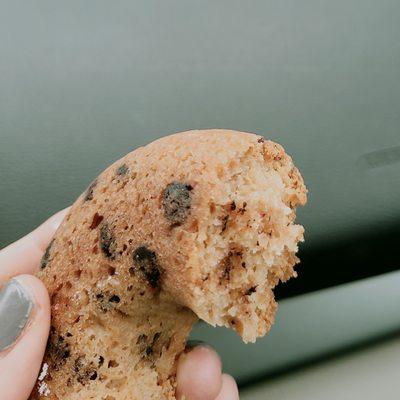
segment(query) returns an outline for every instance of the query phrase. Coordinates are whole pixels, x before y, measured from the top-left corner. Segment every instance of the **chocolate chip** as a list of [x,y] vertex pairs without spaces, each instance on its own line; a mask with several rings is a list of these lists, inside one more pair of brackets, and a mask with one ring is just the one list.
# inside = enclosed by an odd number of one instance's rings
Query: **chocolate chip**
[[159,340],[161,336],[161,332],[156,332],[151,340],[147,335],[143,334],[139,335],[136,343],[139,347],[139,351],[143,354],[142,358],[150,361],[154,361],[154,356],[161,355],[163,347],[165,344],[165,342]]
[[99,293],[95,295],[96,299],[97,299],[100,310],[105,313],[111,310],[112,307],[111,306],[108,302],[104,300],[104,294],[100,293]]
[[236,208],[236,204],[235,201],[232,201],[231,206],[230,204],[230,208],[233,212]]
[[147,346],[146,348],[146,352],[145,350],[147,356],[149,356],[153,354],[153,348],[151,346]]
[[76,359],[75,358],[74,365],[74,372],[78,373],[83,367],[84,365],[84,358],[85,357],[81,356]]
[[102,366],[104,363],[104,357],[100,355],[99,358],[99,366]]
[[243,215],[246,211],[247,203],[248,202],[243,202],[243,204],[241,208],[239,208],[238,212]]
[[112,295],[106,291],[105,295],[104,293],[97,293],[95,296],[98,306],[103,313],[105,313],[116,309],[116,304],[120,303],[120,297],[117,295]]
[[97,184],[97,179],[95,179],[89,186],[86,191],[84,199],[86,201],[92,200],[93,199],[93,195],[94,189]]
[[143,334],[142,334],[138,336],[136,344],[138,344],[143,343],[147,341],[147,335]]
[[161,273],[157,262],[156,253],[144,246],[140,246],[134,251],[133,255],[133,259],[135,270],[139,271],[149,284],[153,288],[157,287],[159,282]]
[[52,332],[49,339],[47,347],[47,351],[49,356],[49,360],[52,367],[57,371],[61,365],[62,366],[70,356],[71,352],[70,351],[69,343],[65,340],[63,336],[56,334]]
[[42,270],[47,267],[48,264],[50,259],[50,254],[51,248],[54,242],[54,238],[49,244],[46,249],[44,254],[43,255],[40,263],[40,267]]
[[229,218],[229,215],[227,215],[223,217],[222,220],[222,228],[221,233],[225,231],[226,230]]
[[100,247],[104,254],[109,258],[113,258],[114,256],[114,250],[115,240],[112,234],[110,229],[107,224],[103,224],[100,230]]
[[122,165],[118,167],[116,172],[118,176],[119,175],[126,175],[129,169],[127,165],[126,164],[122,164]]
[[64,360],[65,359],[68,358],[70,355],[70,351],[69,349],[64,351],[62,356]]
[[259,143],[264,143],[265,141],[265,139],[264,138],[260,138],[256,141]]
[[153,339],[153,344],[160,338],[161,334],[161,332],[158,332],[154,334]]
[[247,290],[246,295],[250,295],[255,292],[256,292],[257,286],[253,286],[251,287]]
[[68,337],[72,337],[73,335],[69,332],[67,332],[66,335]]
[[173,182],[168,185],[165,189],[163,193],[163,200],[162,202],[164,210],[164,214],[167,219],[173,226],[177,226],[183,224],[187,218],[190,213],[191,201],[191,196],[190,192],[194,189],[191,185],[183,183],[177,182]]
[[222,279],[229,280],[230,276],[230,271],[232,270],[233,266],[232,258],[233,254],[231,251],[230,251],[227,256],[226,256],[222,259],[220,263],[220,267],[222,272]]
[[95,380],[97,377],[97,372],[95,371],[90,375],[89,379],[91,380]]
[[93,216],[92,223],[91,222],[90,229],[92,230],[98,227],[98,226],[103,219],[104,217],[96,212]]
[[85,356],[79,356],[75,361],[74,363],[73,370],[76,375],[76,377],[77,381],[83,385],[85,385],[86,384],[88,380],[93,380],[97,379],[97,373],[94,366],[93,362],[88,362],[85,358]]
[[109,360],[108,364],[108,368],[115,368],[119,366],[119,363],[117,361],[113,360]]
[[119,303],[120,301],[120,297],[116,295],[114,295],[110,297],[109,301],[115,303]]
[[57,351],[60,358],[65,359],[69,357],[70,355],[70,353],[69,344],[65,342],[65,339],[61,336],[59,336],[58,339],[56,346],[57,346]]

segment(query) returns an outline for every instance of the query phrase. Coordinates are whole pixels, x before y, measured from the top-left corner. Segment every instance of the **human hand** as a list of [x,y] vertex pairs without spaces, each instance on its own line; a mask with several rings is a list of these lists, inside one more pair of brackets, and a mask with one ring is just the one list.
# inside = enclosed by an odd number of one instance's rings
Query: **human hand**
[[[31,233],[0,251],[0,398],[10,400],[26,400],[30,393],[37,379],[45,350],[50,324],[50,302],[46,288],[40,280],[33,276],[38,270],[41,258],[47,246],[68,210],[67,208],[53,216]],[[237,386],[232,377],[221,372],[221,362],[218,356],[210,347],[201,345],[191,348],[181,356],[178,363],[177,378],[177,394],[179,399],[192,400],[235,400],[239,398]]]

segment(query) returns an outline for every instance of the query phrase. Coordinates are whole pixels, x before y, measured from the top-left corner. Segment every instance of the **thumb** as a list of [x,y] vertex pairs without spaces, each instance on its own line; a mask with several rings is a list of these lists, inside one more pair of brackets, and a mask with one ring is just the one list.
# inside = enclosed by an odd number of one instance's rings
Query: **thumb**
[[20,275],[6,283],[0,290],[0,398],[10,400],[27,400],[38,376],[47,340],[50,323],[50,304],[48,294],[42,282],[33,276],[27,275]]

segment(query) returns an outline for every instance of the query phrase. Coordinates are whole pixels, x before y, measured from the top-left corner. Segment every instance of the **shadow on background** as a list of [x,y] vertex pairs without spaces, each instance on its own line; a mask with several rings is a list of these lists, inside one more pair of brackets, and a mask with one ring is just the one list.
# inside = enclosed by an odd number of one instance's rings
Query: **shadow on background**
[[312,365],[324,363],[335,358],[338,358],[364,350],[373,346],[377,346],[384,341],[388,341],[400,338],[400,330],[397,330],[369,339],[349,345],[337,350],[327,352],[302,362],[293,364],[286,368],[281,368],[269,373],[256,375],[254,378],[240,382],[239,387],[242,389],[247,388],[260,383],[264,383],[269,380],[271,380],[288,375],[312,366]]
[[400,247],[400,221],[396,220],[390,224],[386,223],[381,226],[372,226],[355,237],[344,237],[332,242],[315,245],[311,248],[300,249],[299,256],[301,261],[297,268],[299,275],[296,279],[291,279],[286,283],[278,285],[274,291],[278,299],[287,298],[357,280],[382,274],[395,270],[400,267],[398,251]]

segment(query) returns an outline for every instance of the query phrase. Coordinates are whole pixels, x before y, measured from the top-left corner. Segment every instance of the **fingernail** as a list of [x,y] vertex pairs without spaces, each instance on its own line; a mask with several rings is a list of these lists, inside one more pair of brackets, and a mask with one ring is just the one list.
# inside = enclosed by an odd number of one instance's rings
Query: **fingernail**
[[15,343],[25,327],[27,323],[33,307],[33,303],[29,295],[22,285],[15,279],[13,279],[0,290],[0,352],[8,348]]

